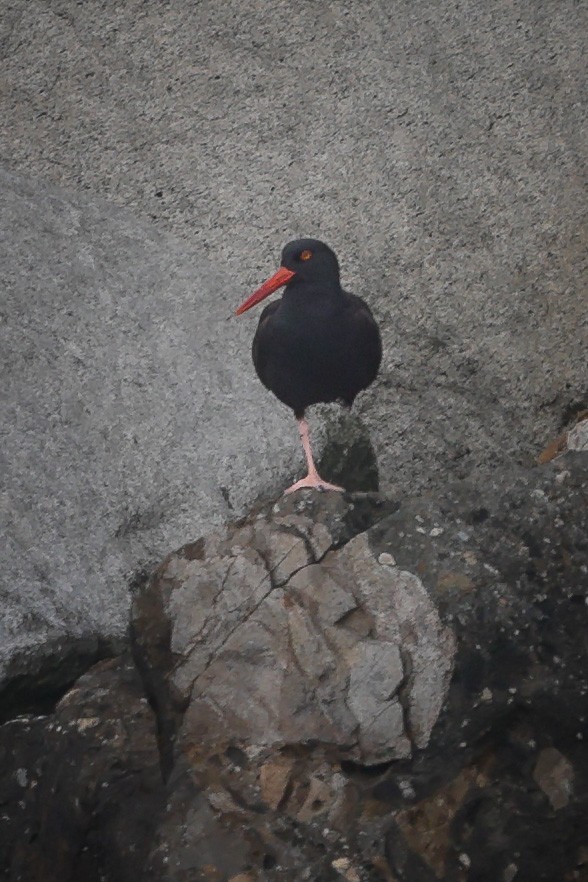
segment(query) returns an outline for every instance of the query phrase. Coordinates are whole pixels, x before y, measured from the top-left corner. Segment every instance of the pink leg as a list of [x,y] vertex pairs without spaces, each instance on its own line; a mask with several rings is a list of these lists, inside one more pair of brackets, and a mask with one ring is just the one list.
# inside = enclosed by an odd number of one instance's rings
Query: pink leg
[[313,459],[309,435],[308,425],[305,419],[298,420],[299,433],[305,453],[307,463],[308,473],[306,477],[298,481],[283,492],[290,493],[300,489],[309,488],[317,489],[322,491],[327,490],[339,491],[344,492],[344,488],[329,483],[320,478]]

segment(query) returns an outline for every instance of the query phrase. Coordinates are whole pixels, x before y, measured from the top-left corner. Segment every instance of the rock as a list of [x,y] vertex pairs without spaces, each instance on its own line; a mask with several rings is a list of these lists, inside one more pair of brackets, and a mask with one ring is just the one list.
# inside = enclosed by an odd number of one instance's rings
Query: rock
[[[571,454],[544,472],[519,471],[481,495],[470,484],[451,485],[439,502],[428,496],[407,500],[365,532],[333,540],[329,519],[342,523],[348,502],[341,497],[317,497],[297,504],[294,536],[291,498],[219,534],[205,537],[196,556],[191,548],[170,557],[135,604],[135,640],[148,683],[162,652],[167,657],[159,717],[174,716],[170,812],[149,866],[155,878],[173,879],[187,859],[194,870],[204,859],[224,877],[250,866],[279,868],[280,878],[296,880],[304,867],[312,878],[326,878],[329,866],[340,874],[366,872],[405,882],[460,881],[465,873],[488,873],[487,878],[550,879],[579,860],[581,802],[573,802],[578,782],[588,771],[579,739],[587,709],[588,672],[578,611],[586,609],[585,522],[578,517],[587,469],[585,459]],[[155,606],[167,621],[169,652],[154,643],[144,623]],[[232,573],[249,584],[237,605]],[[234,832],[229,860],[219,819]],[[246,827],[258,843],[257,859],[241,832]],[[546,652],[553,653],[558,673],[549,675]],[[230,562],[243,548],[247,567]],[[354,633],[348,645],[340,635],[342,627]],[[570,802],[553,812],[565,792]],[[178,620],[182,640],[173,640]]]
[[573,788],[574,773],[572,765],[556,748],[546,748],[540,752],[533,773],[533,778],[546,795],[552,806],[556,811],[568,805]]
[[0,837],[0,875],[16,882],[62,882],[82,878],[97,882],[101,879],[139,879],[160,811],[165,808],[153,714],[144,696],[140,679],[131,660],[123,658],[99,664],[78,680],[74,688],[63,697],[51,716],[16,718],[0,727],[0,758],[3,771],[0,798],[3,806],[2,833]]
[[[463,485],[449,486],[440,501],[425,497],[402,507],[370,532],[372,544],[392,554],[400,566],[415,565],[445,621],[455,630],[457,641],[455,669],[447,700],[426,750],[410,764],[410,779],[416,795],[407,801],[392,779],[376,784],[375,795],[396,812],[387,834],[387,852],[393,872],[400,880],[463,879],[463,854],[469,860],[468,878],[542,880],[576,878],[582,837],[576,824],[582,812],[575,790],[588,774],[583,740],[588,709],[588,678],[586,624],[588,587],[585,490],[588,468],[585,454],[569,453],[543,470],[515,472],[509,480],[497,476],[481,498]],[[431,537],[430,524],[444,524],[443,536]]]
[[103,639],[103,654],[120,651],[130,604],[128,589],[169,551],[280,492],[303,466],[292,416],[259,385],[248,357],[256,314],[226,323],[235,305],[274,268],[284,241],[305,233],[326,238],[340,254],[345,285],[368,299],[382,325],[385,355],[379,382],[356,402],[353,419],[310,412],[320,457],[336,481],[351,489],[376,489],[400,499],[462,477],[477,476],[481,487],[513,462],[528,464],[586,406],[585,290],[586,286],[585,197],[580,181],[585,160],[584,5],[573,0],[547,0],[523,7],[504,0],[463,0],[450,8],[433,1],[331,5],[309,20],[305,4],[291,6],[284,38],[284,6],[268,1],[195,5],[188,0],[162,5],[80,3],[75,0],[9,0],[1,15],[2,71],[0,153],[8,170],[1,177],[2,363],[5,547],[0,677],[35,676],[56,645]]
[[586,863],[583,803],[588,767],[583,741],[588,707],[586,526],[585,490],[588,466],[585,454],[571,452],[542,469],[516,469],[481,492],[475,483],[448,484],[441,499],[428,494],[393,504],[373,495],[306,494],[254,510],[247,518],[211,532],[169,556],[133,602],[133,655],[151,703],[142,698],[139,678],[127,658],[100,664],[81,679],[48,717],[12,721],[0,729],[3,774],[0,795],[9,824],[0,869],[12,879],[112,882],[135,877],[151,882],[347,880],[401,882],[582,879]]
[[262,765],[260,769],[259,779],[261,798],[273,809],[277,809],[285,796],[290,783],[295,761],[293,757],[283,756],[278,755],[277,757],[269,760]]
[[[454,644],[450,630],[443,627],[418,576],[377,562],[362,533],[339,548],[334,531],[312,517],[314,500],[299,514],[300,502],[288,497],[270,511],[206,537],[197,556],[181,551],[167,559],[146,593],[135,604],[135,634],[147,654],[153,651],[140,627],[154,603],[166,616],[170,658],[162,666],[168,673],[168,692],[184,716],[183,731],[199,751],[217,750],[230,731],[233,746],[275,753],[293,744],[320,743],[327,749],[337,748],[338,756],[370,765],[410,755],[413,748],[425,746],[442,704],[452,667]],[[323,507],[332,521],[343,522],[350,505],[335,494]]]
[[[5,668],[3,688],[0,686],[0,723],[22,714],[38,714],[50,711],[68,688],[97,661],[119,651],[123,643],[123,639],[102,640],[96,636],[75,638],[70,636],[48,640],[43,646],[24,653],[20,652],[12,656]],[[10,656],[10,647],[5,647],[6,656]]]
[[588,451],[588,410],[584,409],[574,415],[576,423],[570,430],[565,432],[554,440],[538,455],[537,460],[538,464],[544,464],[551,461],[564,453],[568,450],[577,451]]
[[[234,291],[218,271],[169,236],[117,209],[9,174],[0,171],[0,210],[3,219],[0,255],[6,279],[0,326],[3,385],[3,489],[0,498],[0,520],[6,540],[2,582],[3,611],[0,623],[0,693],[19,710],[27,710],[42,677],[54,670],[46,691],[59,694],[97,658],[119,653],[126,634],[131,589],[171,549],[241,511],[261,493],[267,493],[281,468],[286,485],[298,443],[293,431],[288,444],[288,415],[274,406],[261,385],[250,379],[250,332],[242,325],[224,323],[232,311]],[[269,420],[256,454],[236,443],[245,422],[260,418],[265,409]]]
[[577,425],[569,432],[567,442],[569,450],[588,452],[588,414],[586,414],[583,420],[577,423]]
[[344,857],[336,859],[332,862],[332,866],[349,882],[360,882],[360,876],[356,869],[353,867],[349,858]]
[[[470,792],[487,787],[490,782],[483,770],[467,767],[445,786],[436,789],[433,795],[420,801],[415,806],[395,813],[395,823],[402,834],[404,843],[428,865],[436,877],[441,879],[445,877],[448,855],[454,847],[453,826],[454,820],[466,797]],[[458,860],[464,865],[463,856],[459,855]]]

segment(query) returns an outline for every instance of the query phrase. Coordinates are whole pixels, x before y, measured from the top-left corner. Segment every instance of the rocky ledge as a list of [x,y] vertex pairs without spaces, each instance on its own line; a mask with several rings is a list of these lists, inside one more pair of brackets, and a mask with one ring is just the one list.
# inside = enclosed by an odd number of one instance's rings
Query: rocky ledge
[[0,843],[0,878],[15,880],[208,880],[212,882],[255,882],[259,880],[382,880],[402,882],[588,879],[586,715],[588,710],[586,453],[569,452],[547,466],[498,477],[483,495],[464,482],[448,487],[441,498],[430,496],[398,503],[370,494],[305,494],[283,499],[172,553],[134,599],[131,634],[132,654],[98,664],[85,674],[48,715],[18,717],[1,726],[3,831]]

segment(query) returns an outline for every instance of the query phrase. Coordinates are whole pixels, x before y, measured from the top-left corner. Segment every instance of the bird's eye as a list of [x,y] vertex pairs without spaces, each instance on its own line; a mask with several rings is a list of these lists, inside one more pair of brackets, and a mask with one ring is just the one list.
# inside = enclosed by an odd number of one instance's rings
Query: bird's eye
[[299,259],[303,261],[306,261],[312,258],[313,254],[314,253],[310,250],[304,250],[299,254]]

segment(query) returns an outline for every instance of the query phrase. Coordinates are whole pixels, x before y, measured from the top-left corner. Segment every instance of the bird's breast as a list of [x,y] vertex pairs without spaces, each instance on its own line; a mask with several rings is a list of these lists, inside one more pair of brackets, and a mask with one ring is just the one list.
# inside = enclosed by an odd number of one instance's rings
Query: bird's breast
[[321,308],[298,313],[294,316],[279,308],[259,330],[254,345],[254,363],[260,379],[283,402],[298,412],[313,403],[335,401],[339,399],[350,401],[364,385],[359,378],[358,351],[353,339],[353,331],[342,310]]

